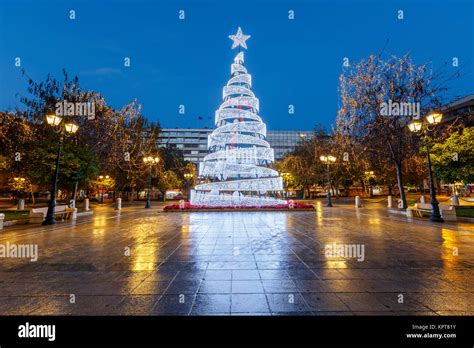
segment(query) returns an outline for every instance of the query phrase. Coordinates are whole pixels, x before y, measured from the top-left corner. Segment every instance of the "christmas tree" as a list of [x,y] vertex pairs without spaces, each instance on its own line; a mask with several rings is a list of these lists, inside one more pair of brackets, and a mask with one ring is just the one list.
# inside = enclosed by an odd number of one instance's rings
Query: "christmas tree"
[[240,51],[240,47],[247,48],[246,41],[250,36],[244,35],[239,27],[236,35],[229,36],[233,41],[232,49],[238,47],[239,51],[231,67],[231,77],[223,90],[223,101],[215,115],[216,129],[209,135],[208,142],[209,153],[199,165],[199,176],[204,182],[196,186],[191,193],[191,204],[196,205],[219,206],[266,206],[280,204],[287,204],[285,200],[272,197],[279,191],[283,190],[283,182],[277,171],[268,167],[274,160],[274,153],[266,139],[266,126],[259,115],[259,100],[252,91],[252,81],[251,76],[244,65],[244,52]]

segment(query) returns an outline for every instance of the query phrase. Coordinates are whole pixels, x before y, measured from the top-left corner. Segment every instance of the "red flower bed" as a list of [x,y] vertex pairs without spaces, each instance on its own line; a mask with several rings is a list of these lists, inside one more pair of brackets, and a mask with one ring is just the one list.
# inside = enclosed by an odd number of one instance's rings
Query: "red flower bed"
[[266,209],[264,210],[273,209],[277,210],[288,209],[314,209],[314,206],[310,204],[300,203],[293,202],[292,204],[293,208],[290,208],[290,203],[267,206],[217,206],[197,205],[193,205],[188,202],[182,203],[182,209],[179,204],[168,205],[164,207],[164,210],[190,210],[199,209],[222,210],[237,210],[244,209],[261,210]]

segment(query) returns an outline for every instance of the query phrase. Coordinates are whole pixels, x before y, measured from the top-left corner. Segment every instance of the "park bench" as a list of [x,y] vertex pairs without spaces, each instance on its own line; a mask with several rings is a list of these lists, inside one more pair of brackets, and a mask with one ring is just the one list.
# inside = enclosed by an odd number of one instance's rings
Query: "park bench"
[[[65,205],[59,205],[55,207],[54,213],[55,217],[58,216],[62,219],[60,220],[75,219],[75,214],[78,210],[75,208],[69,208]],[[45,218],[49,207],[43,207],[41,208],[34,208],[30,210],[29,217],[29,222],[31,223],[38,222],[42,222]]]
[[[410,208],[411,212],[412,212],[412,216],[417,217],[430,217],[432,210],[431,203],[416,203],[413,208]],[[446,221],[456,221],[456,213],[454,207],[450,205],[443,204],[439,204],[439,207],[442,218]]]

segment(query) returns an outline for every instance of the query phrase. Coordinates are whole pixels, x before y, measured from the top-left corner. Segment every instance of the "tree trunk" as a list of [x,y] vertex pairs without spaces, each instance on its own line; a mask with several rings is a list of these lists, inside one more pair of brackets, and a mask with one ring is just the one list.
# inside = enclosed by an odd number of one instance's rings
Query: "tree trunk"
[[394,162],[396,168],[397,182],[399,190],[400,199],[401,199],[403,204],[402,208],[405,209],[407,208],[407,203],[403,185],[402,170],[401,163]]

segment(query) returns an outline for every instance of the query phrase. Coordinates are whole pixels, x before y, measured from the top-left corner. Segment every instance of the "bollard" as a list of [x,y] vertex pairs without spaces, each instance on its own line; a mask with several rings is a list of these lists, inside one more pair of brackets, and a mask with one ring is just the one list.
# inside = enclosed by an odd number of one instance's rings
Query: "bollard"
[[0,213],[0,231],[3,230],[3,226],[5,215],[6,214]]
[[453,195],[452,199],[451,197],[452,204],[453,206],[457,206],[461,205],[459,203],[459,199],[457,195]]
[[426,197],[422,195],[421,197],[420,195],[420,202],[421,204],[425,204],[426,203],[425,198]]
[[89,205],[89,199],[87,198],[85,199],[84,200],[84,205],[85,211],[89,211],[90,210]]
[[361,199],[360,196],[356,196],[355,199],[355,207],[358,208],[362,207]]
[[393,208],[393,196],[389,195],[388,197],[388,201],[387,206],[389,208]]
[[24,210],[25,206],[25,201],[24,199],[20,199],[18,202],[18,205],[17,210]]
[[122,200],[121,198],[117,198],[116,203],[116,208],[114,209],[118,210],[121,210],[122,208]]

